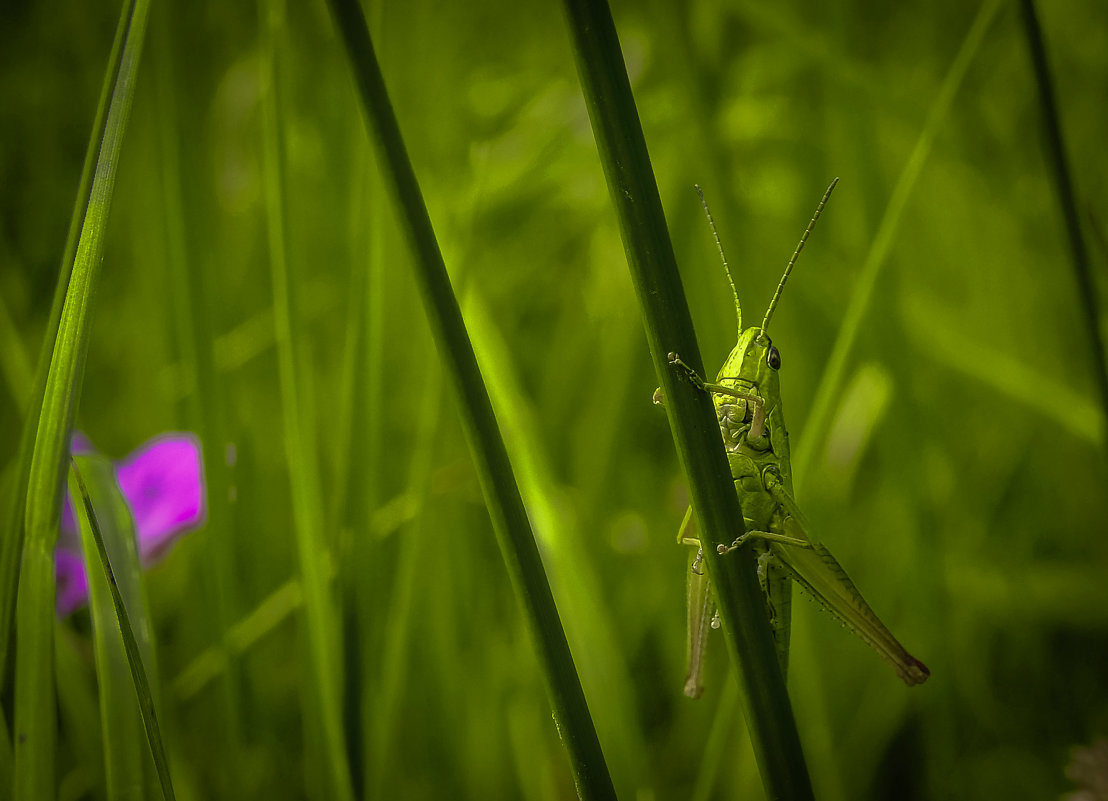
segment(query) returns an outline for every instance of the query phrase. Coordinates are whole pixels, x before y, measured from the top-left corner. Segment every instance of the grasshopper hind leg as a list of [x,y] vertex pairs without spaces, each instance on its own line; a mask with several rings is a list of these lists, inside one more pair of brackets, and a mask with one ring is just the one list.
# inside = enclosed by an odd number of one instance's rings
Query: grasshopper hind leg
[[692,558],[687,576],[687,612],[688,616],[687,637],[687,672],[684,690],[685,694],[692,698],[699,698],[703,691],[703,679],[705,652],[715,613],[710,591],[708,578],[698,563],[703,559],[703,552],[698,548],[697,555]]
[[767,551],[758,557],[758,574],[765,600],[778,659],[783,678],[787,679],[791,629],[792,578],[772,552]]

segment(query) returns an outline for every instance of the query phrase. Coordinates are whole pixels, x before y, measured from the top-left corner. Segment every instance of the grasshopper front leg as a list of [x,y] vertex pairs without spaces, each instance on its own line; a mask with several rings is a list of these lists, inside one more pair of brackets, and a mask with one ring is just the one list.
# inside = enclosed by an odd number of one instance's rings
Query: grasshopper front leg
[[[757,441],[761,437],[765,427],[765,401],[759,396],[752,393],[745,393],[730,387],[717,383],[705,381],[695,370],[682,361],[676,353],[670,352],[668,356],[669,363],[679,370],[687,380],[699,389],[707,393],[721,395],[742,400],[750,405],[752,417],[747,439],[751,442]],[[664,405],[664,399],[660,387],[654,394],[654,404]]]

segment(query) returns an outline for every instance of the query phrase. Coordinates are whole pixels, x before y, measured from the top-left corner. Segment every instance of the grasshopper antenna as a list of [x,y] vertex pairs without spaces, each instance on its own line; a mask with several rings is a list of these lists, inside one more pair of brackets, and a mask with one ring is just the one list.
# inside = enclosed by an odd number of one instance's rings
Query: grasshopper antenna
[[830,184],[817,207],[813,216],[802,236],[798,245],[787,265],[785,271],[771,300],[761,327],[764,333],[766,330],[777,305],[784,286],[816,222],[822,213],[827,202],[839,180],[836,176]]
[[736,313],[737,331],[740,339],[742,332],[741,307],[735,283],[725,256],[715,223],[710,212],[701,187],[697,184],[693,184],[699,197],[708,221],[732,291]]

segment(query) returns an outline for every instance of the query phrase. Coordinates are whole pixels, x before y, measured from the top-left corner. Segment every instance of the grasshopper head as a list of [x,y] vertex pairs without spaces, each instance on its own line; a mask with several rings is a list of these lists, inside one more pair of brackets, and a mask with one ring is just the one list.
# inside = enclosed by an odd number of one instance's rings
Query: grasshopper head
[[781,357],[779,352],[763,329],[759,327],[750,327],[743,331],[736,345],[724,363],[717,377],[717,382],[738,389],[747,390],[763,399],[777,396],[779,388],[778,371],[781,365]]
[[780,354],[762,328],[752,327],[742,332],[737,343],[718,374],[716,383],[736,390],[743,397],[734,397],[721,393],[713,397],[725,439],[734,451],[744,441],[755,450],[764,451],[770,448],[770,432],[767,426],[767,419],[778,405]]
[[829,185],[785,269],[760,326],[743,329],[741,307],[736,287],[713,221],[699,186],[696,187],[714,237],[733,294],[739,338],[736,345],[724,363],[717,377],[717,382],[746,395],[752,402],[740,400],[738,405],[726,394],[714,396],[722,426],[750,424],[746,434],[747,441],[753,443],[762,439],[765,417],[770,414],[779,397],[778,371],[781,365],[780,354],[769,338],[767,331],[785,284],[810,234],[838,180],[836,177]]

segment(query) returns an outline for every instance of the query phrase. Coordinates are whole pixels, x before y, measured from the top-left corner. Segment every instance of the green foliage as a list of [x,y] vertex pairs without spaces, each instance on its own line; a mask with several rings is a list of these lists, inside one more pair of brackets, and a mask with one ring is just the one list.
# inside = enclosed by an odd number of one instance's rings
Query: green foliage
[[[54,796],[56,781],[56,701],[51,681],[54,674],[54,549],[60,525],[63,479],[68,461],[69,438],[77,410],[89,347],[93,304],[105,255],[107,222],[120,162],[121,146],[130,116],[149,5],[143,0],[123,5],[93,131],[81,179],[81,190],[72,214],[70,232],[48,325],[53,347],[44,345],[34,388],[12,388],[31,392],[13,487],[8,498],[11,510],[3,553],[5,560],[21,553],[15,611],[15,691],[14,696],[12,794],[18,798],[46,798]],[[0,609],[6,618],[1,629],[7,638],[11,593],[16,590],[14,582],[5,581]],[[28,449],[30,429],[36,430],[32,448]],[[10,638],[0,651],[4,655],[10,652]],[[10,573],[6,564],[0,574]]]
[[[940,119],[931,121],[982,4],[803,3],[792,4],[617,3],[613,11],[708,374],[734,344],[733,305],[692,184],[704,186],[743,298],[763,309],[826,182],[842,178],[773,318],[793,447],[812,449],[797,497],[811,523],[892,630],[933,670],[928,684],[912,690],[812,604],[795,601],[789,690],[817,799],[1054,798],[1066,791],[1069,749],[1108,734],[1108,621],[1105,427],[1066,236],[1041,135],[1042,114],[1017,6],[999,3]],[[664,413],[650,403],[655,377],[559,6],[482,0],[465,4],[400,3],[369,13],[378,56],[509,450],[612,778],[620,798],[759,798],[760,784],[722,648],[716,648],[701,701],[683,698],[686,552],[672,543],[687,500]],[[209,9],[154,3],[128,137],[122,150],[76,425],[116,458],[164,429],[196,430],[204,440],[210,519],[145,574],[173,786],[179,799],[324,797],[330,756],[316,713],[290,477],[307,469],[287,453],[267,233],[258,12],[248,4]],[[342,642],[342,724],[355,795],[376,798],[567,798],[573,781],[414,283],[394,207],[381,190],[346,56],[324,3],[288,3],[280,63],[287,273],[301,419],[321,496],[323,575]],[[0,25],[0,382],[0,463],[5,503],[17,474],[19,439],[73,203],[118,8],[22,3]],[[1108,9],[1087,1],[1037,5],[1083,226],[1107,230]],[[96,797],[104,783],[89,613],[82,610],[55,627],[59,735],[54,771],[64,799]],[[810,430],[823,375],[847,320],[856,328],[819,432]],[[1088,236],[1094,290],[1103,298],[1107,253]],[[851,313],[870,263],[882,262],[861,314]],[[930,145],[910,186],[897,190],[923,137]],[[13,734],[9,688],[3,690],[0,750]]]
[[[701,370],[701,358],[621,47],[607,2],[567,0],[566,7],[579,75],[613,206],[616,210],[631,276],[642,312],[648,345],[660,382],[679,460],[689,481],[689,490],[699,523],[703,562],[711,579],[715,609],[729,647],[742,705],[766,795],[781,801],[811,801],[813,792],[768,618],[763,612],[763,599],[754,552],[748,548],[722,560],[716,550],[745,533],[744,514],[735,491],[735,480],[717,430],[718,422],[710,394],[694,387],[676,367],[678,351],[691,360],[694,372]],[[690,610],[705,607],[694,603],[690,593]],[[778,403],[767,391],[767,403]]]
[[[163,800],[175,801],[166,754],[156,714],[155,691],[148,674],[155,669],[149,622],[144,598],[133,523],[126,502],[117,484],[111,462],[102,456],[80,456],[73,459],[69,483],[71,497],[75,499],[85,559],[89,568],[90,602],[101,713],[107,798],[112,799],[139,799],[147,796],[143,773],[156,773]],[[145,767],[145,755],[151,754],[154,770]],[[81,471],[88,473],[87,483]]]

